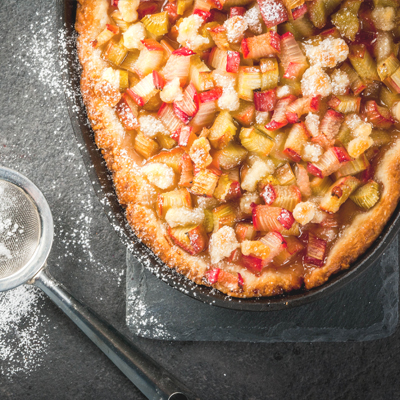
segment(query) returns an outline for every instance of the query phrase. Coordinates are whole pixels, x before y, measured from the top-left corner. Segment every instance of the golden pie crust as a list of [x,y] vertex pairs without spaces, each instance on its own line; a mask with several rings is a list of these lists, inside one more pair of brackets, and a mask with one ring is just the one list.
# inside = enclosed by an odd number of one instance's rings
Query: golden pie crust
[[[135,170],[138,160],[131,148],[130,133],[123,128],[113,108],[108,106],[95,92],[94,88],[108,64],[102,60],[100,50],[94,50],[91,43],[104,28],[109,19],[107,12],[110,0],[79,0],[77,14],[76,29],[79,34],[78,41],[78,54],[83,70],[81,80],[81,90],[88,116],[95,134],[96,144],[101,150],[108,167],[112,173],[116,192],[120,203],[126,207],[126,217],[135,234],[167,265],[198,284],[210,286],[204,279],[204,274],[210,264],[208,256],[191,256],[173,243],[167,234],[165,226],[149,205],[149,198],[157,193],[146,192],[143,196],[143,188],[149,185]],[[380,201],[370,210],[356,216],[352,223],[344,229],[341,236],[330,250],[325,265],[308,271],[304,279],[295,276],[289,272],[266,271],[257,277],[242,267],[227,265],[226,270],[240,272],[243,277],[245,284],[242,289],[232,288],[216,283],[211,286],[230,296],[239,297],[273,296],[301,288],[304,284],[307,290],[321,285],[328,280],[331,275],[348,268],[378,237],[397,205],[400,195],[400,136],[391,145],[381,149],[381,154],[377,157],[375,179],[383,188]]]

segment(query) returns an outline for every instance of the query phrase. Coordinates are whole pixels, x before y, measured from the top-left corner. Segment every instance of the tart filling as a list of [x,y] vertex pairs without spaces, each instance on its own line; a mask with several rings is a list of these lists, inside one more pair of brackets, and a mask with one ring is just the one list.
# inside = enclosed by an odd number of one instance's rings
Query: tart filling
[[400,116],[400,92],[399,29],[396,25],[398,4],[390,1],[328,0],[299,1],[275,0],[180,0],[167,2],[127,0],[82,0],[78,10],[79,56],[83,66],[82,91],[98,144],[113,175],[120,202],[127,207],[127,218],[135,232],[165,262],[198,283],[212,286],[232,296],[243,297],[275,295],[305,286],[309,288],[322,284],[334,273],[349,266],[377,237],[394,209],[399,197],[400,142],[398,132]]

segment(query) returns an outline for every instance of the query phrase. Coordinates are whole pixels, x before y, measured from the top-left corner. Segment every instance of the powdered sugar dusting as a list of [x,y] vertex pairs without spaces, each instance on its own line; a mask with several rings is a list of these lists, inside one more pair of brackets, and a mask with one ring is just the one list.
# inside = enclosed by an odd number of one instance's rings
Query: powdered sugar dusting
[[10,378],[19,373],[30,374],[28,373],[36,370],[43,360],[43,354],[47,347],[47,342],[48,336],[43,327],[48,322],[48,318],[41,313],[39,306],[44,295],[36,288],[25,285],[7,292],[0,293],[0,375]]
[[[80,204],[80,213],[70,213],[58,210],[55,217],[55,245],[66,251],[53,251],[60,256],[52,261],[56,265],[63,265],[67,261],[73,262],[80,270],[90,270],[94,274],[103,274],[121,286],[125,271],[115,266],[105,265],[97,258],[92,250],[94,223],[93,225],[94,205],[98,202],[91,189],[89,193],[87,176],[74,141],[65,137],[70,135],[69,122],[63,102],[64,91],[71,99],[77,99],[81,96],[62,80],[62,75],[66,68],[66,63],[70,55],[68,47],[75,39],[67,37],[65,30],[55,31],[54,8],[49,7],[46,13],[37,13],[31,23],[27,24],[13,40],[13,54],[16,73],[25,72],[40,89],[40,98],[47,101],[45,115],[50,115],[59,122],[59,127],[48,133],[51,138],[52,151],[60,155],[60,161],[67,165],[74,165],[75,169],[67,179],[78,180],[82,188],[81,194],[73,196],[60,190],[60,183],[65,177],[56,175],[61,171],[54,170],[54,180],[42,188],[51,205]],[[43,362],[50,338],[45,330],[50,320],[43,314],[42,307],[44,295],[36,287],[22,286],[13,290],[0,294],[0,376],[11,378],[17,374],[27,374],[39,368]],[[7,162],[10,166],[17,165],[20,172],[32,177],[33,163],[28,170],[26,162],[19,163],[22,154],[19,150],[7,153]],[[33,157],[29,146],[23,149],[23,157]],[[65,57],[60,65],[58,58],[58,44]],[[21,125],[21,132],[32,135],[32,133]],[[0,252],[8,258],[7,249],[1,248]],[[49,172],[43,167],[41,171],[46,176]],[[28,92],[21,95],[27,97],[32,94]],[[7,221],[3,219],[0,223],[4,225]],[[83,254],[82,260],[76,254]],[[75,112],[80,109],[76,105]]]

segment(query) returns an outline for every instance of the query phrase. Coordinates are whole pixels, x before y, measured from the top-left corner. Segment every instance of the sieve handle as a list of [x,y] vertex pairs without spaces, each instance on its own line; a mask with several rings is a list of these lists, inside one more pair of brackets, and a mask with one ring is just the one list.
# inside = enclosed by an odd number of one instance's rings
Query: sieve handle
[[59,283],[52,278],[44,268],[36,275],[32,284],[42,289],[57,306],[84,332],[127,377],[149,400],[193,400],[198,399],[180,382],[135,345],[131,343],[113,327],[95,314],[92,310],[85,306],[77,300]]

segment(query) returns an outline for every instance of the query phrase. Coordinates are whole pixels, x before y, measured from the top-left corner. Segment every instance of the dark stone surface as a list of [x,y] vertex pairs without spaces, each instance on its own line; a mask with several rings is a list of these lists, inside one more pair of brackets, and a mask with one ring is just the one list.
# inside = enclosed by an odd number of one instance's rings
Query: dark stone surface
[[361,276],[336,292],[312,303],[290,309],[266,312],[249,312],[224,309],[197,301],[170,287],[155,276],[140,262],[127,251],[127,275],[126,279],[127,301],[127,324],[132,333],[139,336],[154,339],[185,341],[213,341],[264,342],[340,342],[354,340],[360,341],[379,339],[389,336],[396,330],[398,323],[398,288],[399,284],[398,245],[395,241],[385,252],[381,259]]
[[[86,303],[124,332],[128,333],[125,324],[125,292],[124,287],[125,249],[109,225],[100,205],[95,197],[83,166],[67,115],[64,98],[55,81],[49,86],[49,79],[58,68],[53,58],[45,57],[39,63],[40,53],[49,54],[48,47],[56,51],[54,29],[56,16],[53,1],[28,1],[8,0],[0,2],[0,133],[0,164],[23,172],[42,189],[52,208],[57,235],[49,261],[50,272],[68,287],[75,296]],[[399,399],[400,335],[398,329],[391,337],[371,342],[323,343],[287,343],[265,344],[209,342],[166,342],[144,339],[137,339],[142,348],[191,387],[202,399],[225,400],[305,399]],[[139,399],[144,398],[91,342],[46,298],[38,304],[46,318],[41,329],[47,336],[48,347],[36,372],[16,374],[12,379],[0,375],[0,399],[32,399],[48,400],[59,399]],[[39,71],[42,64],[46,64],[45,73]]]

